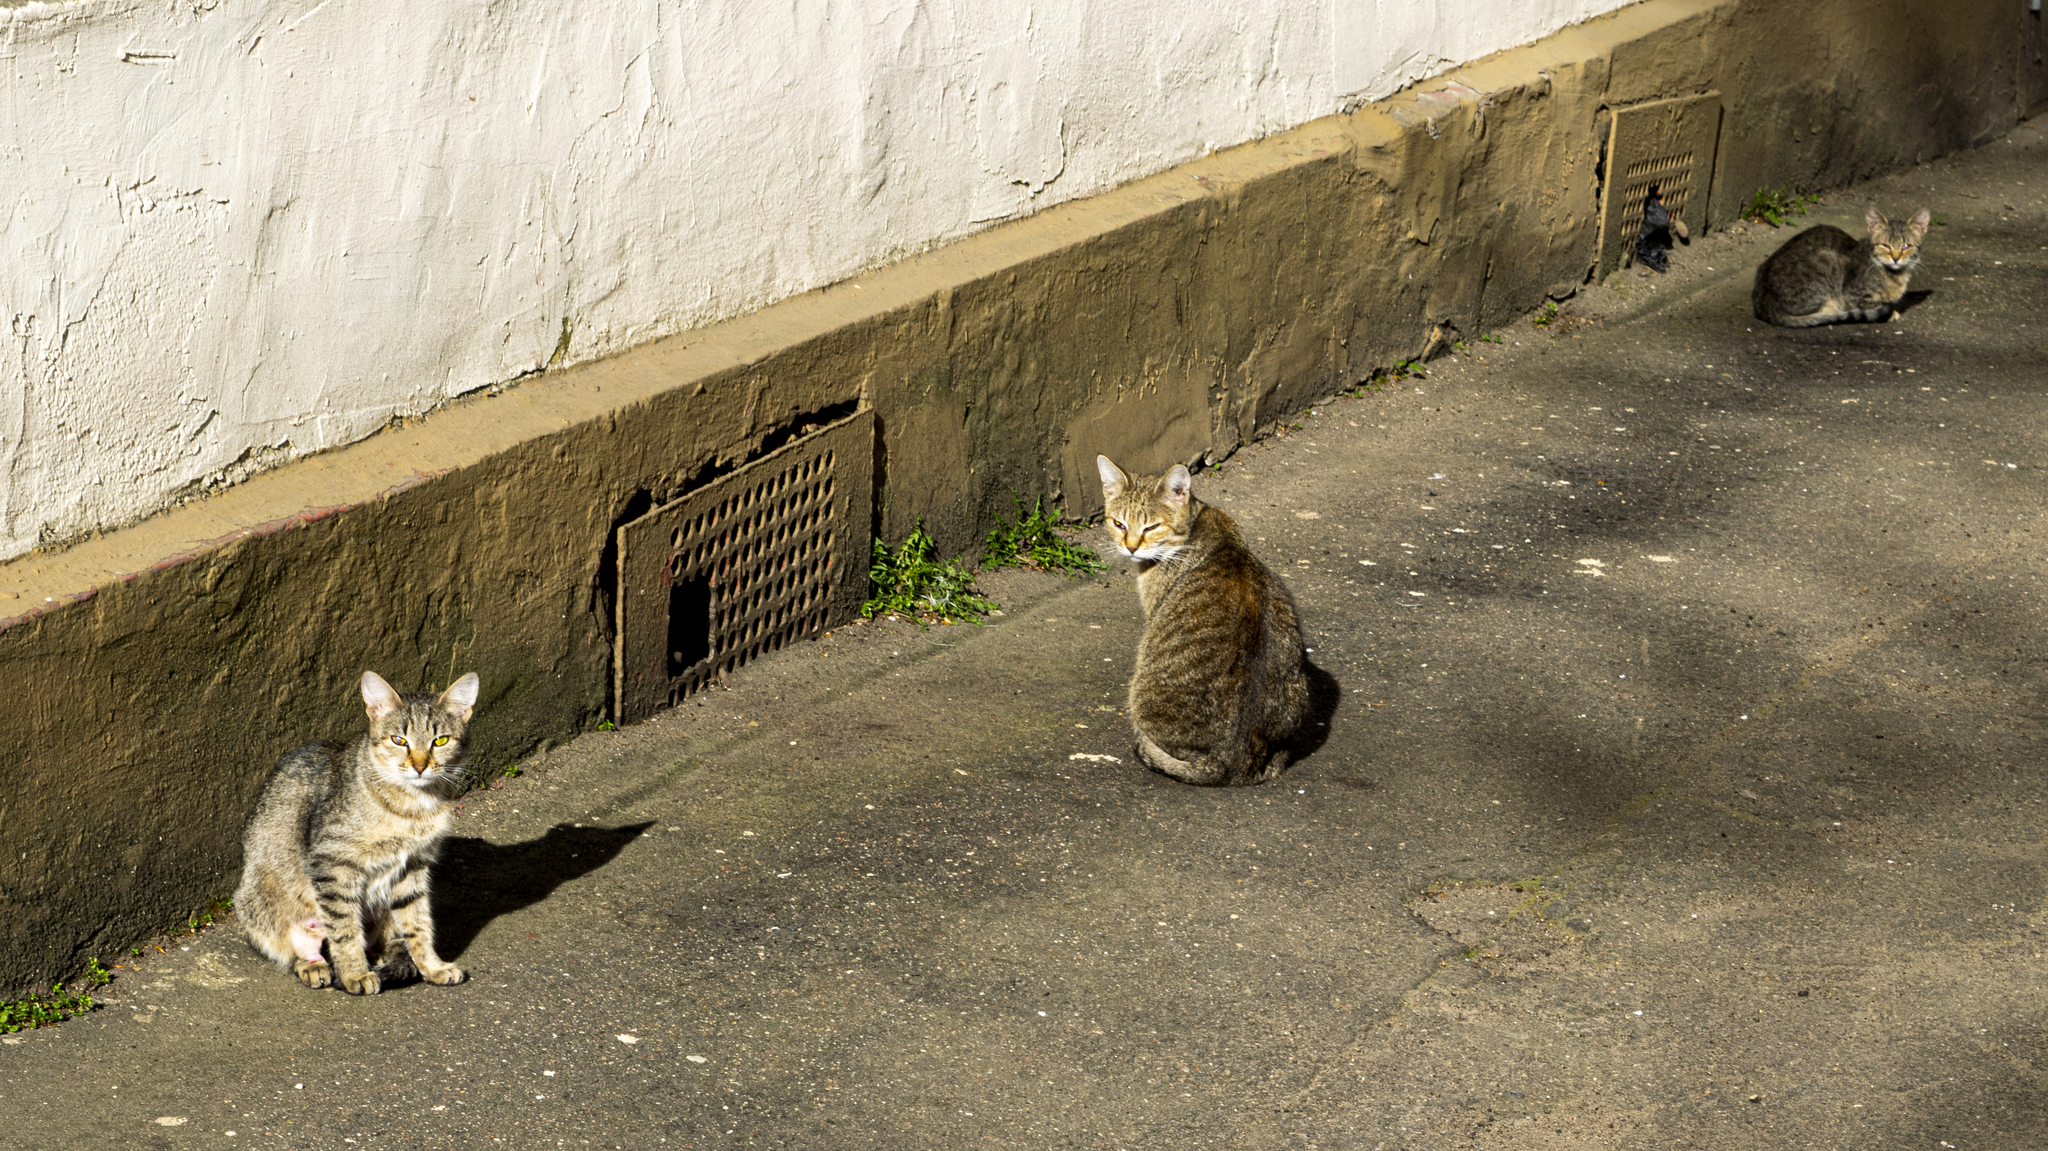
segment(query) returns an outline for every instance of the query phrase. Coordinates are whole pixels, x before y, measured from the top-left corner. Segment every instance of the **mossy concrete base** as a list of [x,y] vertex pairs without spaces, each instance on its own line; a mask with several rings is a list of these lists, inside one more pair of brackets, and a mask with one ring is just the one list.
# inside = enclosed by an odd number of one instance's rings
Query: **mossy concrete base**
[[723,324],[513,387],[281,470],[128,530],[0,567],[0,664],[11,687],[0,713],[0,994],[45,986],[232,888],[242,823],[275,756],[306,738],[347,736],[362,724],[352,685],[367,667],[408,688],[437,688],[467,670],[484,678],[474,754],[485,771],[606,716],[612,638],[603,556],[619,518],[746,457],[804,416],[867,403],[878,415],[879,530],[899,539],[920,516],[947,551],[970,550],[1015,489],[1087,514],[1100,504],[1090,460],[1100,451],[1137,470],[1226,455],[1289,411],[1444,340],[1503,327],[1592,268],[1606,110],[1632,103],[1718,89],[1727,112],[1706,223],[1722,222],[1758,184],[1829,188],[1988,139],[2040,100],[2037,66],[2022,63],[2024,4],[1963,5],[1927,22],[1909,2],[1649,0],[1370,106],[1227,151]]

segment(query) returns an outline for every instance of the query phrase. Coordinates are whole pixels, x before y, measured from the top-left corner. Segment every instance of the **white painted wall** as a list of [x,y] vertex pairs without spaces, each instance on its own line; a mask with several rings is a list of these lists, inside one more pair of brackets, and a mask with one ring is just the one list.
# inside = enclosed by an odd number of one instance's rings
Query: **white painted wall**
[[1415,82],[1504,49],[1532,42],[1561,28],[1617,9],[1635,0],[1334,0],[1333,25],[1334,88],[1354,100],[1375,101]]
[[1451,63],[1526,41],[1624,0],[1018,0],[613,0],[599,5],[477,0],[90,0],[0,9],[0,320],[0,559],[143,516],[263,466],[363,437],[393,419],[550,364],[580,360],[745,312],[902,255],[1334,111],[1349,92],[1380,95]]

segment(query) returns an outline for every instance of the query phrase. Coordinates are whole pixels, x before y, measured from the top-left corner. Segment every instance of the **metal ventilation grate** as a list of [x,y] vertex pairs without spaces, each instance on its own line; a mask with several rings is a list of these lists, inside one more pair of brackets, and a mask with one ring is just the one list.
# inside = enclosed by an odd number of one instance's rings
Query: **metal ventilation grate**
[[1608,142],[1603,193],[1601,236],[1596,278],[1603,278],[1624,263],[1641,228],[1644,201],[1652,186],[1660,187],[1665,208],[1694,228],[1706,225],[1707,195],[1712,182],[1721,115],[1719,94],[1709,93],[1615,110]]
[[640,721],[759,655],[856,615],[866,595],[873,477],[873,417],[865,410],[803,438],[618,528],[618,607],[614,702],[616,723]]

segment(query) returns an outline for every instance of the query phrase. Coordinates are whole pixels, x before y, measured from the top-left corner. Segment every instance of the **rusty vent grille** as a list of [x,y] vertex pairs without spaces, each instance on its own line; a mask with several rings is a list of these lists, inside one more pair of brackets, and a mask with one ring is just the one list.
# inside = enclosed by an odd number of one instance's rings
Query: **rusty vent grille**
[[1652,186],[1660,186],[1665,207],[1692,227],[1704,226],[1721,119],[1721,103],[1717,92],[1615,110],[1609,137],[1603,194],[1600,250],[1596,278],[1603,278],[1626,261],[1641,227],[1644,200]]
[[872,497],[873,419],[866,410],[821,429],[618,528],[619,589],[614,694],[616,723],[643,720],[755,657],[856,615],[866,595]]

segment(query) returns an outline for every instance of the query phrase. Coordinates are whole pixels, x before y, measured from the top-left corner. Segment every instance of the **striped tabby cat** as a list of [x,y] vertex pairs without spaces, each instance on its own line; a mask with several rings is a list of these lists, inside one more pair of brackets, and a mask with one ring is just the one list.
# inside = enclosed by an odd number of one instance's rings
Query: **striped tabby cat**
[[429,871],[451,820],[451,801],[462,793],[463,737],[481,685],[475,673],[463,676],[438,697],[399,693],[372,671],[360,680],[371,731],[349,743],[311,742],[285,754],[275,766],[245,833],[245,869],[233,906],[244,932],[256,949],[315,989],[337,981],[351,994],[376,994],[386,978],[406,978],[415,972],[435,984],[459,984],[466,973],[436,955],[428,897]]
[[1106,457],[1097,456],[1106,500],[1105,525],[1125,553],[1144,565],[1137,584],[1147,619],[1129,689],[1128,712],[1136,733],[1138,755],[1151,769],[1200,786],[1253,784],[1278,776],[1286,765],[1286,752],[1276,749],[1300,727],[1310,702],[1295,606],[1284,584],[1251,553],[1229,515],[1192,497],[1189,471],[1178,464],[1162,476],[1131,478]]
[[1804,327],[1854,321],[1889,322],[1920,259],[1919,250],[1931,218],[1925,207],[1903,225],[1893,224],[1873,207],[1866,211],[1867,240],[1860,241],[1833,225],[1816,225],[1792,237],[1759,266],[1751,295],[1755,317],[1777,326]]

